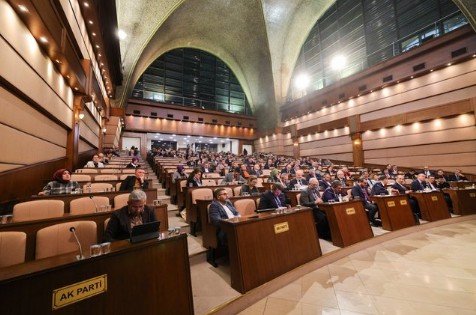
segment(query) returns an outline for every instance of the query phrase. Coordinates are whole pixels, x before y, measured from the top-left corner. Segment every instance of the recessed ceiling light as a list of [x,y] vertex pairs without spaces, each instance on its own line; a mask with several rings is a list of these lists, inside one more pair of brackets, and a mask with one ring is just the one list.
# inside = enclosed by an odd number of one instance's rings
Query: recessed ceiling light
[[451,66],[452,64],[453,63],[448,63],[447,66]]
[[90,20],[87,22],[91,25],[93,25],[93,21],[91,20]]
[[95,45],[95,47],[99,49],[101,47],[99,45]]
[[92,36],[96,36],[96,33],[94,32],[92,32]]
[[89,3],[88,2],[84,2],[84,6],[87,7],[89,7]]
[[39,38],[39,40],[43,43],[48,43],[48,42],[47,38],[42,36],[42,37]]
[[26,6],[22,5],[18,5],[19,10],[23,12],[29,12],[28,8]]
[[120,40],[125,40],[123,39],[127,38],[127,34],[126,32],[122,30],[118,30],[118,33],[117,33]]

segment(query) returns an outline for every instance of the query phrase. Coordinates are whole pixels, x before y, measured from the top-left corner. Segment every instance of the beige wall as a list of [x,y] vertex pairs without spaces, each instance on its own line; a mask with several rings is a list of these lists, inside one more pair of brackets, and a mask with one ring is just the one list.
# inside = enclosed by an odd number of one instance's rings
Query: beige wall
[[[431,168],[442,168],[449,171],[459,167],[468,173],[476,173],[476,127],[475,123],[476,85],[476,57],[468,61],[433,71],[423,76],[378,90],[373,92],[282,123],[283,128],[297,129],[294,141],[299,141],[300,156],[314,156],[352,162],[352,145],[349,127],[332,129],[312,134],[305,134],[304,129],[330,123],[346,117],[358,117],[360,122],[356,130],[362,132],[362,139],[365,163],[385,164],[390,163],[410,167],[421,167],[428,164]],[[257,148],[267,148],[280,155],[282,151],[270,135],[254,141]],[[404,120],[403,124],[396,124],[398,120]],[[371,130],[365,130],[366,126],[373,126]],[[421,116],[426,118],[421,121],[416,118]],[[280,134],[273,137],[279,138]]]

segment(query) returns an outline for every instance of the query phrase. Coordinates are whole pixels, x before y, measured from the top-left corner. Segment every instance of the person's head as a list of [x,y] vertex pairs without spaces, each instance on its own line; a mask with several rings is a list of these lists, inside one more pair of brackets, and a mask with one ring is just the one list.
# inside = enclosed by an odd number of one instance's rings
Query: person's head
[[457,175],[459,175],[463,172],[459,169],[456,169],[455,174]]
[[435,176],[434,175],[430,175],[429,177],[428,175],[428,182],[432,183],[432,185],[435,181]]
[[184,168],[183,165],[178,165],[177,168],[177,172],[181,174],[184,172]]
[[417,175],[417,179],[422,182],[423,181],[425,181],[426,175],[424,173],[420,173]]
[[287,173],[282,173],[280,176],[281,181],[282,181],[284,182],[289,180],[289,174]]
[[301,170],[297,170],[295,174],[296,174],[296,179],[302,179],[303,177],[303,171]]
[[367,186],[367,181],[365,177],[361,176],[362,177],[359,177],[357,181],[358,185],[362,187],[363,188]]
[[139,189],[136,189],[131,192],[128,199],[128,206],[129,214],[132,216],[137,216],[143,213],[145,204],[146,204],[147,197],[145,192]]
[[138,178],[143,178],[145,175],[145,170],[141,168],[136,168],[135,171],[135,177]]
[[71,178],[71,174],[69,170],[65,169],[58,169],[53,175],[53,179],[59,182],[65,183],[69,182]]
[[214,190],[214,195],[215,199],[216,199],[220,202],[225,203],[228,197],[228,194],[226,189],[222,187]]
[[273,185],[272,183],[271,190],[275,196],[279,196],[282,192],[284,189],[284,187],[279,183],[274,183]]
[[100,160],[98,155],[93,155],[93,159],[92,157],[93,162],[97,163],[97,162],[101,161]]
[[372,180],[376,181],[380,178],[379,177],[378,173],[373,173],[371,177]]
[[279,171],[275,168],[276,169],[272,169],[270,173],[270,176],[273,177],[277,177],[279,173]]
[[334,180],[331,185],[331,188],[336,192],[340,190],[342,186],[342,183],[338,180]]
[[131,161],[132,161],[132,164],[136,164],[138,162],[138,158],[137,157],[133,157]]
[[343,179],[345,176],[343,171],[342,170],[338,170],[340,171],[337,171],[337,176],[339,179]]
[[382,183],[384,186],[387,185],[388,181],[388,179],[385,175],[381,175],[381,177],[380,175],[378,179],[381,183],[382,181]]
[[444,171],[442,169],[438,169],[437,171],[437,175],[440,176],[444,176]]
[[438,184],[444,183],[445,181],[445,180],[444,176],[438,175],[437,176],[436,174],[435,179]]
[[98,156],[100,161],[103,161],[105,156],[104,155],[103,153],[99,153]]
[[198,179],[202,178],[201,177],[202,173],[200,168],[195,168],[192,173],[193,177],[193,178]]
[[404,179],[404,175],[399,174],[399,175],[396,176],[396,180],[399,184],[403,185],[405,181]]
[[310,179],[308,185],[311,189],[317,189],[319,187],[319,183],[317,179],[318,178],[313,177],[311,178]]
[[329,182],[331,179],[331,177],[329,173],[325,173],[323,177],[326,182]]
[[256,176],[252,175],[253,176],[249,176],[249,179],[248,177],[247,182],[248,186],[254,187],[255,185],[256,187],[257,181],[258,181]]

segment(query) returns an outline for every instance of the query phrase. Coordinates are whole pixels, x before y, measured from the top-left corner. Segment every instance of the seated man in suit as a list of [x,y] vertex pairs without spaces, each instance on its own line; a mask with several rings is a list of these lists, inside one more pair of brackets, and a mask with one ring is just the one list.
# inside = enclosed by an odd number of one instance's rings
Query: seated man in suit
[[459,169],[457,169],[453,175],[449,175],[448,177],[448,181],[466,181],[468,180],[466,176],[463,175],[461,170]]
[[136,157],[134,157],[132,158],[130,163],[126,165],[126,168],[138,168],[141,166],[138,163],[138,158]]
[[209,161],[205,162],[201,168],[202,173],[210,173],[214,172],[214,167],[210,165]]
[[331,185],[330,187],[326,188],[322,196],[323,201],[326,202],[332,202],[347,201],[349,200],[351,191],[350,190],[346,193],[342,188],[342,182],[338,180],[334,180]]
[[339,180],[341,183],[342,187],[346,187],[348,186],[347,181],[347,179],[345,175],[344,171],[340,170],[338,170],[336,176],[336,180]]
[[387,189],[386,188],[388,182],[388,178],[384,175],[380,175],[379,177],[379,181],[374,184],[371,191],[371,196],[382,195],[389,195],[389,193]]
[[228,183],[237,182],[242,183],[246,182],[245,177],[244,179],[241,175],[241,169],[238,167],[237,167],[233,169],[233,171],[226,174],[223,180],[223,183]]
[[304,173],[303,170],[297,170],[295,176],[295,178],[290,181],[288,188],[291,190],[295,188],[296,187],[300,187],[298,188],[299,190],[301,186],[305,186],[308,184],[304,177]]
[[300,205],[312,208],[313,215],[318,232],[319,237],[327,240],[331,240],[331,237],[329,225],[326,216],[323,211],[319,210],[318,205],[324,202],[320,197],[319,188],[319,181],[315,178],[311,178],[307,188],[301,192],[300,199]]
[[311,178],[316,178],[318,181],[322,179],[320,174],[318,170],[311,168],[306,176],[307,183],[308,182],[309,182]]
[[323,175],[323,178],[320,182],[320,189],[323,190],[327,189],[327,188],[331,187],[331,175],[327,173]]
[[367,182],[364,177],[360,177],[358,180],[356,185],[354,185],[351,191],[352,197],[355,199],[359,199],[363,202],[364,208],[368,210],[368,214],[369,220],[371,225],[375,227],[381,226],[381,222],[375,218],[378,211],[378,207],[369,199],[369,195],[367,189]]
[[130,235],[133,226],[140,225],[145,223],[157,221],[154,209],[146,206],[146,193],[141,190],[133,190],[129,196],[127,205],[113,212],[105,230],[103,240],[105,242],[128,239]]
[[271,185],[271,189],[265,192],[261,195],[259,204],[258,209],[268,209],[273,208],[288,207],[289,203],[286,199],[284,192],[283,194],[284,188],[280,183],[275,183]]
[[135,174],[130,176],[126,177],[121,184],[120,189],[120,191],[132,191],[135,189],[147,189],[149,184],[149,182],[145,180],[145,170],[141,168],[136,168],[135,170]]
[[418,191],[422,191],[426,188],[428,187],[425,178],[426,180],[426,175],[422,172],[418,174],[416,179],[412,182],[411,186],[411,190],[415,192]]
[[211,203],[209,209],[209,216],[211,223],[217,227],[217,239],[219,242],[219,246],[227,245],[226,234],[220,229],[219,222],[222,220],[228,219],[240,216],[238,212],[228,198],[227,192],[225,188],[221,187],[214,190],[214,195],[215,199]]

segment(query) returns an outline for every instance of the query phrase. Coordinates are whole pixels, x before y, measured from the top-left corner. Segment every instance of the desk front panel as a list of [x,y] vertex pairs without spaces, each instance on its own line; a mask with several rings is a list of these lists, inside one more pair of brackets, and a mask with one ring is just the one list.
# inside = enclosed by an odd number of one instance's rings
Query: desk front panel
[[375,202],[378,207],[382,223],[382,228],[391,231],[396,230],[415,225],[415,221],[412,210],[410,206],[408,196],[404,195],[398,195],[396,196],[372,196],[371,200]]
[[227,234],[230,259],[231,285],[236,290],[243,293],[259,286],[293,269],[322,255],[312,214],[309,208],[284,214],[274,215],[269,213],[246,217],[242,217],[233,221],[221,221],[221,227]]
[[476,189],[449,189],[444,191],[444,193],[448,193],[452,201],[453,207],[453,213],[460,215],[465,215],[476,214]]
[[[113,243],[111,253],[79,261],[75,260],[75,253],[43,259],[0,269],[0,296],[1,314],[6,315],[55,314],[68,314],[190,314],[194,314],[186,234],[179,236],[161,241],[154,240],[132,245],[127,241]],[[98,277],[107,275],[107,287],[106,291],[62,307],[53,311],[53,291],[65,287]],[[64,297],[63,302],[76,296],[80,287],[84,291],[98,289],[89,285],[85,287],[80,285]]]
[[444,197],[443,193],[439,191],[434,191],[430,192],[413,192],[409,194],[417,199],[421,214],[421,218],[426,221],[435,221],[450,218],[450,213],[446,203]]
[[336,203],[326,203],[319,205],[319,208],[325,211],[328,219],[331,232],[332,241],[335,246],[341,247],[345,247],[369,238],[373,238],[373,233],[370,227],[368,217],[360,200],[354,201]]

